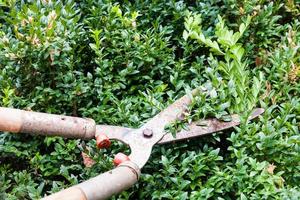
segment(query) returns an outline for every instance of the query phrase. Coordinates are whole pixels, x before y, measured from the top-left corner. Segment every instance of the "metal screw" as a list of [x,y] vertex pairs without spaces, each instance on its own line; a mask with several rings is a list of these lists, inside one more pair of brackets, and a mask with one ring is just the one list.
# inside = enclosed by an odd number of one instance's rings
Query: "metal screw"
[[145,137],[149,138],[153,136],[153,131],[150,129],[146,129],[142,131],[144,132],[143,133],[144,137]]

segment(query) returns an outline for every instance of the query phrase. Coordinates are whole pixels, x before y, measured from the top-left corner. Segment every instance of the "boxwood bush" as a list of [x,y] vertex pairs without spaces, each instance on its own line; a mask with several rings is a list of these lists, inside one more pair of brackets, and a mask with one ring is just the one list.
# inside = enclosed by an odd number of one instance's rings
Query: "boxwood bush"
[[[141,180],[135,186],[111,199],[300,199],[300,137],[299,133],[300,115],[300,24],[299,20],[300,6],[297,1],[289,0],[280,1],[256,0],[246,1],[228,0],[176,1],[169,0],[157,1],[113,1],[103,0],[59,1],[43,0],[29,1],[1,0],[0,8],[0,106],[92,118],[98,123],[124,126],[137,128],[182,95],[196,87],[202,88],[204,92],[196,96],[183,122],[169,126],[175,131],[189,121],[213,117],[225,120],[227,114],[240,113],[243,120],[253,107],[262,107],[267,111],[253,123],[244,121],[240,126],[228,131],[188,141],[156,147],[147,165],[143,168]],[[112,168],[112,156],[119,151],[129,152],[127,147],[115,141],[110,149],[100,150],[95,148],[95,140],[87,141],[48,137],[2,133],[0,137],[0,199],[37,199],[73,185]],[[89,166],[84,164],[86,157],[94,160],[96,164]]]

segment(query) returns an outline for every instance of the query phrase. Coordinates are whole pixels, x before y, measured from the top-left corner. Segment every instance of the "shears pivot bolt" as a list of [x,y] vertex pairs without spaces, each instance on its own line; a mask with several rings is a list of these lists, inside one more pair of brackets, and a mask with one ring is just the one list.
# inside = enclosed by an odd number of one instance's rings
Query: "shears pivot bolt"
[[144,132],[143,133],[144,137],[145,137],[149,138],[153,136],[153,131],[150,129],[146,129],[142,131]]

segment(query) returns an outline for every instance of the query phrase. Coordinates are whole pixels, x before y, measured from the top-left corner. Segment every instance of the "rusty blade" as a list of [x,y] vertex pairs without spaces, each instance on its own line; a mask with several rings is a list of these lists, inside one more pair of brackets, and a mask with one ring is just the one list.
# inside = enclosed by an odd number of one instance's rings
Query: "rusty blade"
[[[221,121],[215,118],[196,122],[191,123],[188,127],[188,130],[182,130],[176,134],[176,138],[175,138],[169,133],[164,136],[158,143],[158,144],[162,144],[177,141],[183,140],[196,137],[221,131],[231,128],[240,124],[240,119],[239,115],[236,114],[231,116],[232,120],[228,122]],[[252,120],[260,115],[265,111],[261,108],[257,108],[252,111],[252,112],[248,119],[248,120]]]
[[[119,126],[107,125],[96,125],[96,132],[95,136],[101,133],[103,133],[113,140],[117,140],[122,142],[126,144],[132,143],[132,139],[136,140],[136,136],[141,139],[145,139],[142,134],[138,134],[137,132],[140,132],[146,129],[151,129],[152,132],[154,132],[154,137],[149,138],[145,140],[148,144],[152,141],[153,145],[162,138],[164,134],[166,134],[164,130],[165,126],[180,117],[183,112],[187,109],[187,106],[191,103],[191,99],[187,94],[182,97],[166,108],[158,114],[151,119],[145,124],[140,128],[136,129]],[[191,92],[192,96],[196,94],[198,90],[196,89]],[[136,135],[133,133],[137,133]]]
[[[232,120],[228,122],[221,121],[215,118],[194,122],[189,125],[187,130],[182,130],[176,134],[176,139],[169,133],[165,135],[157,144],[163,144],[176,141],[192,138],[225,130],[231,128],[240,124],[239,116],[236,114],[231,116]],[[126,141],[127,134],[133,134],[133,131],[136,131],[137,129],[130,128],[118,126],[106,125],[96,125],[96,134],[103,133],[107,135],[111,139],[120,141],[126,144],[130,141]],[[252,120],[260,115],[265,111],[261,108],[255,108],[252,112],[248,120]]]
[[[182,97],[166,108],[161,112],[155,116],[141,127],[142,130],[149,129],[153,131],[153,137],[146,142],[153,144],[152,145],[156,144],[165,134],[166,134],[165,129],[166,126],[177,119],[180,119],[182,115],[187,109],[192,100],[190,96],[186,94]],[[192,91],[193,96],[195,94],[197,90]]]
[[[131,148],[131,155],[129,156],[130,160],[137,164],[141,169],[148,160],[151,154],[152,148],[157,142],[161,140],[164,135],[166,134],[165,130],[165,126],[177,119],[181,116],[184,111],[186,111],[187,107],[192,101],[192,97],[186,94],[182,97],[166,108],[146,123],[140,128],[136,130],[131,131],[130,134],[126,134],[126,136],[122,138]],[[151,137],[145,137],[143,133],[145,130],[149,130],[153,133]],[[196,89],[192,91],[191,95],[195,94],[200,90]]]

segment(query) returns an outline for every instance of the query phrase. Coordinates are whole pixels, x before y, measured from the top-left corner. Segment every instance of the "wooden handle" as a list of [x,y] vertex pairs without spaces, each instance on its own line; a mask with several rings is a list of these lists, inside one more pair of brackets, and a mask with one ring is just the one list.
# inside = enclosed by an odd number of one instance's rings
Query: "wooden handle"
[[59,115],[50,114],[19,110],[17,109],[6,108],[0,107],[0,131],[5,131],[19,133],[19,132],[26,133],[43,135],[52,136],[56,135],[68,138],[75,138],[90,139],[95,137],[96,127],[94,120],[90,119],[86,119],[75,117],[71,117]]
[[16,132],[20,132],[22,124],[22,118],[21,114],[19,110],[12,109],[0,107],[0,129],[1,131]]
[[118,166],[118,167],[112,170],[97,176],[86,181],[82,183],[61,191],[52,195],[46,197],[41,200],[101,200],[106,199],[127,189],[133,185],[137,182],[140,175],[140,171],[138,167],[133,162],[127,161]]

